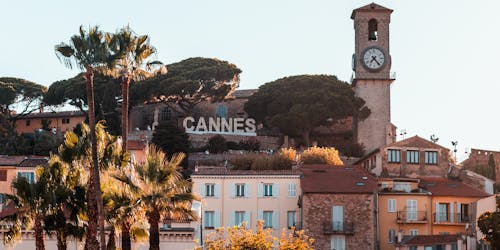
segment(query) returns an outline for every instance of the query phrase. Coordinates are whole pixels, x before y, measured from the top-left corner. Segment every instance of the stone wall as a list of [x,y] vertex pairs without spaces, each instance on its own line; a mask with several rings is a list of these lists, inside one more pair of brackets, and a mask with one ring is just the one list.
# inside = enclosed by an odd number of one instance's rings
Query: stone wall
[[488,150],[475,149],[471,149],[468,159],[465,160],[462,164],[465,169],[468,169],[473,170],[478,167],[483,166],[487,166],[488,164],[489,158],[492,154],[495,162],[496,170],[496,180],[495,180],[498,184],[500,181],[500,152],[496,151]]
[[307,235],[312,236],[315,240],[315,249],[331,249],[330,242],[331,235],[323,233],[323,224],[332,220],[332,206],[337,205],[344,206],[344,223],[353,223],[354,229],[354,234],[350,235],[346,233],[345,237],[346,249],[355,249],[359,250],[370,249],[375,249],[376,245],[375,232],[375,203],[373,194],[304,194],[302,203],[303,205],[303,227]]

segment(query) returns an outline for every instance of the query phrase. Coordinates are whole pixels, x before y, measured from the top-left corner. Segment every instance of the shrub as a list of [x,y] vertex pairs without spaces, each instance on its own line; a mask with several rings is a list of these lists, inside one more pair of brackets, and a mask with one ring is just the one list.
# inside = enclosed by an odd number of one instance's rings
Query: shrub
[[153,134],[152,142],[159,147],[169,156],[179,152],[188,153],[190,149],[189,137],[185,131],[177,126],[177,124],[173,122],[161,122],[156,128]]
[[291,148],[282,148],[280,151],[280,155],[286,159],[291,160],[289,161],[296,162],[298,160],[297,157],[297,151],[295,149]]
[[232,168],[236,170],[250,170],[252,166],[253,162],[256,157],[255,155],[242,155],[238,157],[236,157],[234,158],[229,161],[230,163],[233,167]]
[[223,136],[219,135],[214,135],[216,136],[211,137],[208,142],[208,149],[210,153],[219,153],[226,152],[228,149],[226,144],[226,140]]
[[270,157],[266,155],[267,156],[261,156],[254,158],[251,168],[253,170],[259,171],[260,170],[268,170],[272,169],[271,160],[270,162]]
[[227,149],[232,150],[240,150],[241,148],[239,144],[235,142],[231,141],[227,141],[226,143]]
[[260,149],[260,143],[256,138],[250,137],[248,139],[244,139],[239,142],[239,145],[241,149],[251,151],[259,151]]
[[275,170],[287,170],[291,169],[295,162],[295,160],[291,160],[283,155],[282,154],[278,154],[271,157],[270,158],[270,163],[269,165]]
[[339,145],[337,146],[338,150],[342,153],[342,155],[349,157],[362,157],[364,154],[365,153],[364,146],[358,143],[348,143],[350,144],[343,145]]
[[339,156],[339,155],[338,151],[334,148],[324,147],[310,147],[303,152],[301,156],[301,161],[305,164],[320,164],[339,165],[343,165],[343,163]]

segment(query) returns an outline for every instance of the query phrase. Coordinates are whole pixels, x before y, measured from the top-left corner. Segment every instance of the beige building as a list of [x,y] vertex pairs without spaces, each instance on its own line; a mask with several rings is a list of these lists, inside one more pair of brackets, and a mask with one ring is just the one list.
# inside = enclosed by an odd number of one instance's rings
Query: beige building
[[272,228],[274,235],[278,236],[283,228],[300,227],[298,201],[301,193],[300,182],[300,173],[294,170],[265,170],[261,171],[241,170],[228,170],[222,167],[198,167],[191,176],[193,183],[193,192],[201,197],[202,226],[197,229],[204,239],[218,227],[230,227],[238,225],[245,221],[249,228],[255,229],[257,220],[263,220],[265,228]]
[[63,111],[61,112],[48,112],[32,113],[22,117],[15,121],[15,127],[18,134],[25,133],[32,133],[36,130],[42,128],[44,123],[50,128],[54,130],[54,132],[59,133],[64,133],[69,130],[71,130],[78,124],[85,121],[86,116],[84,112],[80,111]]

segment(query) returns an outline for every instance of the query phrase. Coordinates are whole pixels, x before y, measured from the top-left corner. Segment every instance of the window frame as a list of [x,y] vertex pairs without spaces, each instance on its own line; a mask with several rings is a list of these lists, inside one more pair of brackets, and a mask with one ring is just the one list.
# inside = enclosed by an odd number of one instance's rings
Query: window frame
[[[296,211],[287,211],[287,225],[288,229],[291,229],[292,227],[296,227],[296,222],[297,224],[296,217]],[[292,221],[290,220],[292,217]]]
[[294,183],[289,183],[288,186],[288,197],[296,197],[296,184]]
[[388,163],[401,163],[401,150],[399,149],[388,149],[387,152],[387,159]]
[[215,184],[213,183],[205,183],[205,197],[215,197]]
[[245,215],[246,217],[245,211],[235,211],[234,218],[234,222],[235,226],[241,226],[241,225],[245,220]]
[[[262,212],[262,217],[264,221],[264,228],[273,228],[273,215],[274,217],[273,211],[267,211],[267,210]],[[267,218],[268,217],[270,218]]]
[[406,153],[406,163],[411,164],[419,164],[419,155],[420,151],[418,150],[407,150]]
[[273,184],[271,183],[264,183],[263,186],[264,191],[263,194],[264,197],[273,197]]
[[396,230],[394,229],[389,229],[388,232],[388,242],[391,243],[395,243],[396,234]]
[[[389,213],[393,213],[397,212],[397,203],[396,199],[388,199],[388,211]],[[391,203],[393,203],[393,207],[391,207]],[[394,209],[391,209],[392,208]]]
[[426,165],[438,165],[438,151],[426,150],[424,153],[424,161]]
[[204,228],[207,229],[215,229],[215,211],[204,211],[204,215],[203,220]]
[[70,122],[70,118],[62,118],[62,122],[61,120],[62,124],[69,124]]
[[243,183],[236,183],[235,186],[235,197],[244,197],[246,196],[245,191],[245,184]]

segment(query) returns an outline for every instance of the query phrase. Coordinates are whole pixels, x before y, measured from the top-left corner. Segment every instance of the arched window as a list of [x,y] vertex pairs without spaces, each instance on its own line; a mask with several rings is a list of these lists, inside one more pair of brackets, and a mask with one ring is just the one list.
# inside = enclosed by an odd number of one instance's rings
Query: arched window
[[368,40],[371,40],[376,41],[378,38],[378,24],[377,20],[373,19],[370,19],[368,23]]
[[171,120],[172,116],[172,110],[168,107],[166,107],[161,110],[160,119],[162,121],[166,121]]
[[216,108],[216,117],[227,118],[227,107],[223,104],[218,104]]

